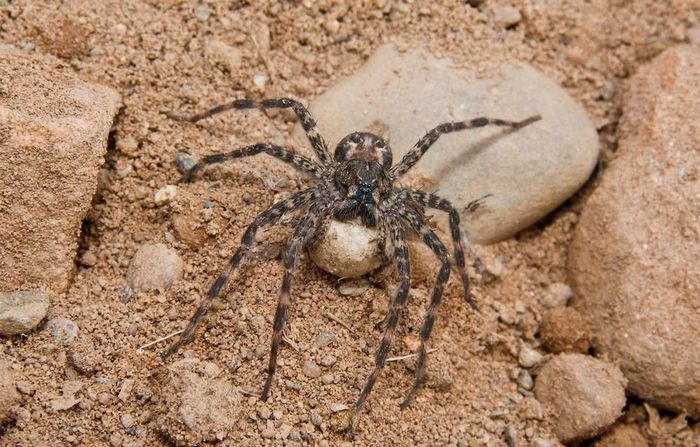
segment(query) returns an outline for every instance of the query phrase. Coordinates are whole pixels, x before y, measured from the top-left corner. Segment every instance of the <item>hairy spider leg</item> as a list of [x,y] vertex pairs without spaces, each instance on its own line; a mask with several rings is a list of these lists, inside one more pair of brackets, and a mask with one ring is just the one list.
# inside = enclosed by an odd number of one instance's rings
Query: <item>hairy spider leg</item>
[[283,260],[284,268],[284,274],[274,318],[272,340],[266,379],[261,398],[265,402],[268,398],[277,364],[277,359],[288,310],[289,302],[289,296],[291,296],[293,275],[297,267],[301,251],[313,234],[322,218],[329,208],[329,201],[326,200],[311,208],[296,227],[291,237]]
[[323,169],[317,162],[304,156],[297,154],[286,148],[277,145],[266,143],[258,143],[224,153],[219,153],[206,156],[185,173],[180,181],[182,183],[187,183],[193,181],[203,168],[209,165],[221,163],[226,161],[244,157],[251,156],[261,153],[265,153],[283,161],[300,171],[319,179]]
[[410,262],[405,232],[400,222],[393,216],[385,214],[382,220],[390,235],[394,249],[394,256],[396,260],[400,281],[391,303],[386,321],[385,329],[375,356],[375,364],[349,416],[347,425],[345,429],[346,438],[352,438],[355,421],[361,409],[372,389],[378,377],[385,365],[395,334],[401,311],[407,302],[410,285]]
[[406,153],[399,163],[393,166],[389,172],[396,180],[404,174],[414,166],[431,146],[438,140],[441,135],[457,131],[482,127],[489,125],[508,127],[514,129],[518,129],[526,126],[541,119],[541,115],[534,115],[522,121],[517,122],[491,118],[481,117],[465,121],[444,123],[437,126],[420,138],[413,148]]
[[252,224],[245,231],[239,247],[229,261],[228,265],[220,274],[209,290],[207,295],[191,318],[186,328],[177,341],[170,345],[163,355],[164,360],[170,357],[180,346],[189,341],[197,325],[207,312],[215,298],[217,298],[221,291],[244,257],[254,244],[256,232],[260,227],[277,223],[286,214],[310,203],[319,194],[316,188],[312,188],[294,194],[285,200],[281,201],[259,214]]
[[262,99],[261,100],[243,99],[235,100],[229,103],[218,105],[204,112],[187,117],[169,113],[167,114],[170,118],[182,121],[188,121],[194,123],[217,114],[234,109],[240,110],[258,108],[262,109],[279,108],[291,108],[297,116],[316,154],[324,165],[334,161],[329,152],[327,143],[320,133],[315,121],[305,106],[299,101],[289,98]]

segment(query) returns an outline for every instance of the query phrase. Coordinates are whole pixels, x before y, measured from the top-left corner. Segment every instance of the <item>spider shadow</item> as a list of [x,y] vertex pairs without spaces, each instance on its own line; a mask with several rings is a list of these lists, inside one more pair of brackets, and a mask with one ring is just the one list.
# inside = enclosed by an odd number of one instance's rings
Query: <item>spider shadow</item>
[[458,154],[442,163],[442,167],[435,172],[435,178],[445,178],[450,175],[460,166],[470,162],[479,154],[502,139],[515,132],[521,131],[522,127],[515,129],[504,129],[496,133],[483,138],[469,145],[463,150],[458,152]]

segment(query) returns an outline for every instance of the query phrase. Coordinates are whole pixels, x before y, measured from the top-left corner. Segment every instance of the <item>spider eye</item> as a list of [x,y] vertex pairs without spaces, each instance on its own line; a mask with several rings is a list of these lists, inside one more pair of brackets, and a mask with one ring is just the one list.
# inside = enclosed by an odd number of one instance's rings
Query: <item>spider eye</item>
[[376,147],[380,149],[384,149],[386,147],[386,143],[382,140],[378,140],[376,144]]
[[352,143],[356,143],[356,144],[360,143],[361,139],[360,135],[358,134],[354,134],[350,135],[349,139]]

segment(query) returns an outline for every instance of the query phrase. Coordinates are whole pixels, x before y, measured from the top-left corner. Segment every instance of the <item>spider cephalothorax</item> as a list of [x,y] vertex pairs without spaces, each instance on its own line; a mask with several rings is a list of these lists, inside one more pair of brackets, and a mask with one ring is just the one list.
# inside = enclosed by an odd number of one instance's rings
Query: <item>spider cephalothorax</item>
[[[426,356],[426,343],[431,333],[438,307],[452,267],[448,251],[425,220],[424,209],[431,208],[448,213],[451,236],[454,247],[454,265],[459,273],[467,303],[474,306],[469,290],[469,281],[465,271],[463,236],[459,227],[459,213],[448,201],[433,194],[397,187],[394,183],[412,167],[442,134],[489,125],[503,126],[515,129],[539,120],[539,115],[518,122],[484,118],[442,124],[429,131],[396,165],[392,165],[392,152],[385,140],[374,134],[363,132],[351,133],[339,142],[332,156],[312,117],[302,104],[291,98],[256,100],[237,100],[189,118],[171,117],[192,122],[232,109],[269,108],[290,108],[294,110],[315,151],[318,161],[295,153],[288,149],[268,143],[258,143],[229,152],[205,157],[183,176],[183,181],[190,181],[207,165],[266,152],[314,178],[317,183],[264,210],[244,232],[240,246],[232,256],[227,266],[215,281],[178,340],[170,346],[164,354],[165,359],[191,338],[193,331],[239,265],[254,245],[256,232],[260,227],[279,223],[284,216],[305,211],[297,221],[283,258],[284,273],[274,320],[271,348],[266,381],[260,398],[267,400],[271,389],[288,308],[293,276],[302,250],[328,217],[340,220],[355,220],[368,227],[376,227],[393,248],[393,255],[399,275],[399,284],[392,300],[373,368],[349,416],[346,433],[351,436],[355,420],[387,360],[401,310],[408,300],[410,264],[405,232],[415,232],[435,254],[441,264],[421,331],[413,386],[401,404],[402,409],[409,405],[424,379]],[[481,202],[478,198],[466,208],[473,209]]]

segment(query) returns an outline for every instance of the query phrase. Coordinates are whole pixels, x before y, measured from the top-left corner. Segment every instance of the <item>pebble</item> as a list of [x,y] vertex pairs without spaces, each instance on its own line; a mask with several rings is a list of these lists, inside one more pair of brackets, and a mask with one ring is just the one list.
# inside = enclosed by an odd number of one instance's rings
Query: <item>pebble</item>
[[323,357],[320,362],[322,366],[328,367],[332,366],[337,362],[337,358],[334,356],[329,354]]
[[496,24],[505,28],[509,28],[518,24],[522,20],[522,16],[520,10],[514,7],[510,6],[499,6],[494,9],[494,15],[493,19]]
[[176,166],[179,172],[183,174],[187,173],[196,164],[196,160],[189,154],[181,152],[176,154],[175,160]]
[[518,357],[518,361],[521,366],[525,368],[531,368],[539,364],[543,359],[543,355],[534,349],[526,345],[523,345],[520,350]]
[[78,333],[78,327],[74,322],[68,319],[60,317],[54,317],[47,322],[46,327],[50,332],[55,341],[56,341],[60,344],[67,345],[74,341]]
[[348,409],[348,406],[344,404],[340,403],[331,403],[329,406],[330,411],[334,413],[340,412]]
[[626,402],[625,391],[626,380],[618,367],[586,355],[568,353],[555,356],[540,368],[534,390],[535,396],[553,415],[554,432],[562,443],[591,438],[601,433],[619,417]]
[[162,433],[175,445],[199,445],[205,443],[221,443],[238,427],[241,404],[241,394],[238,388],[232,385],[225,374],[220,374],[220,368],[214,364],[189,358],[178,361],[168,367],[168,374],[164,384],[158,388],[158,397],[159,405],[156,417],[156,422]]
[[317,413],[315,412],[311,412],[310,419],[312,424],[317,427],[320,428],[323,421],[322,417]]
[[49,302],[48,294],[42,291],[36,290],[30,291],[21,291],[0,293],[0,335],[8,336],[27,333],[31,332],[44,318],[48,310]]
[[129,156],[133,156],[137,155],[138,147],[138,142],[132,135],[128,135],[123,138],[119,138],[116,143],[116,147],[119,152],[125,155]]
[[177,189],[176,185],[167,185],[159,189],[158,189],[154,195],[154,203],[159,206],[167,204],[174,200],[177,196]]
[[200,4],[195,7],[195,15],[199,20],[204,22],[205,21],[210,17],[211,12],[209,6],[206,4]]
[[317,350],[330,344],[335,342],[337,339],[333,332],[326,330],[324,330],[318,334],[314,340],[311,347],[315,350]]
[[9,364],[0,358],[0,425],[5,423],[12,417],[13,407],[19,403],[20,397],[16,390],[15,379],[15,375]]
[[[583,109],[560,87],[528,65],[505,65],[500,67],[501,77],[478,79],[478,67],[459,69],[449,60],[436,58],[419,49],[400,51],[390,45],[378,48],[361,69],[312,101],[309,107],[319,126],[320,131],[332,145],[351,132],[367,129],[379,121],[388,127],[394,160],[399,160],[426,131],[442,123],[484,116],[515,120],[541,114],[543,119],[517,131],[503,134],[501,129],[491,127],[455,133],[440,139],[408,175],[409,179],[418,180],[448,199],[461,211],[463,225],[474,243],[494,242],[509,237],[545,216],[577,191],[586,181],[597,164],[599,149],[598,133]],[[491,193],[481,209],[471,212],[464,210],[468,202]],[[295,136],[299,142],[305,138],[300,126]]]
[[666,50],[645,66],[641,66],[629,83],[629,92],[625,94],[619,133],[621,137],[615,159],[604,172],[600,183],[585,204],[570,245],[568,256],[568,275],[576,297],[572,304],[586,320],[596,352],[618,363],[629,382],[629,392],[658,407],[685,413],[696,419],[700,418],[700,344],[697,337],[700,324],[700,214],[698,205],[700,165],[698,142],[700,119],[700,50],[691,46],[678,46]]
[[134,417],[130,414],[129,413],[121,414],[120,421],[122,425],[125,429],[128,429],[134,426],[135,422],[135,421]]
[[265,407],[260,407],[257,412],[258,415],[261,419],[266,420],[270,418],[271,414],[270,410]]
[[545,291],[545,294],[542,300],[542,304],[548,308],[563,307],[567,305],[569,300],[573,297],[573,293],[570,287],[566,284],[558,282],[549,285]]
[[302,370],[304,374],[308,377],[313,378],[319,378],[323,372],[313,360],[309,360],[304,363]]
[[524,389],[526,390],[530,390],[533,388],[534,384],[532,377],[529,372],[525,370],[521,370],[518,375],[517,379],[517,383]]
[[131,288],[137,290],[166,289],[170,287],[178,280],[182,278],[184,266],[183,262],[175,250],[161,243],[154,244],[145,244],[140,247],[132,259],[127,272],[127,282]]
[[363,278],[350,278],[342,280],[339,285],[338,290],[341,295],[348,296],[357,296],[361,295],[365,292],[370,288],[370,282],[366,278],[362,277]]

